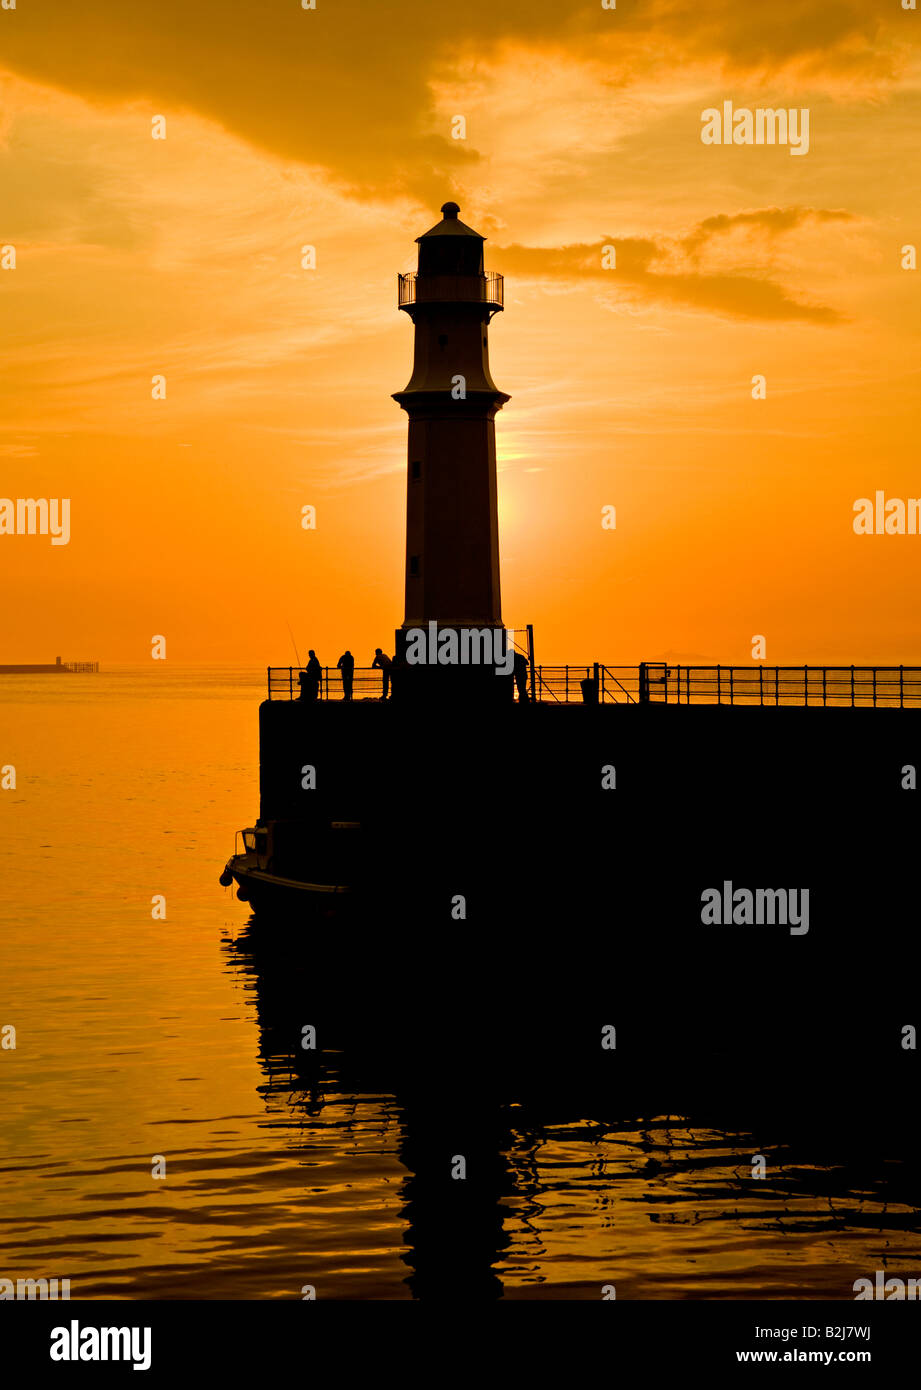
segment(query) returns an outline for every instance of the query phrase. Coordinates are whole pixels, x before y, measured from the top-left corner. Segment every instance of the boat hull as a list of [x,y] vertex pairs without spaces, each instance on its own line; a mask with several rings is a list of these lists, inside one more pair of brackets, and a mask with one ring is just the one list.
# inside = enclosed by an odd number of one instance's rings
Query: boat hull
[[305,881],[273,874],[260,867],[256,856],[249,854],[233,855],[226,866],[222,880],[226,885],[231,881],[237,883],[237,896],[257,913],[283,914],[287,916],[312,914],[333,915],[343,911],[350,902],[351,894],[348,886]]

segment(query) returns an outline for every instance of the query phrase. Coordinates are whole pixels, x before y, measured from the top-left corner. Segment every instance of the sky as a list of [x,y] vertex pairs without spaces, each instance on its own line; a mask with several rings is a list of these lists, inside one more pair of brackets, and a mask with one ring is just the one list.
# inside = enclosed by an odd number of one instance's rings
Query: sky
[[[396,273],[415,267],[415,238],[434,224],[446,199],[486,238],[486,268],[505,274],[505,309],[490,326],[491,374],[511,399],[497,418],[503,617],[511,627],[533,622],[539,662],[632,664],[644,660],[749,664],[759,636],[767,663],[921,663],[920,535],[855,535],[856,499],[920,497],[918,271],[903,268],[903,247],[920,242],[921,16],[897,0],[779,0],[768,7],[721,0],[618,0],[614,10],[594,4],[470,0],[461,7],[362,0],[169,0],[127,7],[119,0],[24,0],[0,12],[0,248],[15,246],[15,268],[0,269],[0,497],[71,498],[71,541],[0,534],[4,596],[0,661],[146,662],[159,635],[172,662],[286,664],[312,646],[329,665],[349,646],[360,665],[402,623],[407,418],[390,396],[410,379],[413,325],[396,307]],[[810,147],[703,144],[702,112],[732,106],[808,109]],[[316,530],[300,526],[306,505],[316,507]],[[166,377],[166,398],[152,399],[153,377]],[[152,139],[154,117],[164,117],[166,139]]]

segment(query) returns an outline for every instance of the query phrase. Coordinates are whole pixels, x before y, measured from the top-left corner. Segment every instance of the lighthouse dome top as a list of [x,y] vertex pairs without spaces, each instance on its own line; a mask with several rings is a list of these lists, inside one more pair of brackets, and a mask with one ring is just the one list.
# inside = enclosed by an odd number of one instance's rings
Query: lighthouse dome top
[[443,220],[416,239],[418,243],[429,238],[446,236],[475,238],[482,243],[485,239],[468,226],[459,220],[459,204],[448,200],[442,207]]

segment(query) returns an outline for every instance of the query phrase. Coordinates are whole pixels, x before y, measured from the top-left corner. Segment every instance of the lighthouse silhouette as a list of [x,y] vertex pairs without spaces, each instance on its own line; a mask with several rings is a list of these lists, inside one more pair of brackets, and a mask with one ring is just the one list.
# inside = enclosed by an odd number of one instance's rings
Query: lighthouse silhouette
[[[484,270],[483,237],[460,220],[458,204],[445,202],[441,221],[418,238],[418,271],[399,275],[398,306],[411,317],[414,327],[414,359],[411,380],[394,398],[409,416],[408,436],[405,615],[395,643],[398,661],[405,652],[407,631],[437,625],[439,630],[502,630],[500,583],[495,428],[496,413],[511,398],[497,387],[488,368],[488,326],[494,314],[503,308],[503,277]],[[441,672],[440,689],[486,690],[485,685],[457,672],[449,686]],[[487,678],[495,695],[507,687],[490,666]]]

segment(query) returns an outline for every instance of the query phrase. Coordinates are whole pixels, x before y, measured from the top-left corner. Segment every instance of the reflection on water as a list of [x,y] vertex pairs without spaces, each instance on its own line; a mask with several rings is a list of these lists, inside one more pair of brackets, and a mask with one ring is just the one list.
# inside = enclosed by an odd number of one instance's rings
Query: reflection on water
[[503,1279],[532,1290],[548,1284],[556,1295],[592,1295],[607,1278],[616,1283],[618,1296],[642,1298],[755,1298],[848,1297],[853,1280],[867,1267],[918,1265],[917,1208],[891,1199],[877,1174],[856,1174],[836,1166],[818,1167],[792,1146],[769,1144],[772,1171],[763,1183],[752,1182],[750,1161],[756,1149],[751,1137],[694,1127],[685,1120],[662,1116],[649,1121],[612,1127],[587,1122],[553,1127],[538,1136],[516,1136],[515,1163],[521,1162],[520,1191],[511,1206],[512,1251],[502,1267]]
[[[904,1273],[917,1267],[921,1246],[917,1174],[909,1164],[879,1156],[883,1141],[858,1132],[869,1118],[839,1128],[832,1141],[819,1141],[793,1118],[784,1133],[770,1120],[757,1137],[747,1129],[729,1131],[684,1115],[651,1114],[610,1094],[566,1103],[557,1084],[553,1100],[490,1100],[478,1062],[465,1072],[463,1046],[454,1073],[443,1057],[417,1074],[379,1049],[388,1024],[357,1028],[355,1049],[316,1055],[296,1050],[304,1011],[290,1001],[298,995],[288,952],[263,951],[256,931],[241,936],[230,948],[240,970],[254,974],[264,1066],[283,1080],[289,1103],[321,1127],[304,1131],[308,1151],[322,1130],[326,1100],[339,1105],[343,1084],[354,1094],[385,1072],[397,1096],[391,1138],[406,1174],[402,1187],[408,1290],[416,1296],[599,1298],[604,1285],[614,1283],[620,1298],[849,1298],[855,1278],[876,1267]],[[462,1184],[449,1179],[450,1161],[458,1152],[467,1158],[467,1177]],[[769,1154],[767,1177],[753,1181],[751,1157],[760,1150]],[[736,1110],[730,1095],[722,1109],[728,1116]],[[854,1142],[841,1144],[840,1134],[855,1133]],[[430,1089],[432,1071],[443,1083]]]
[[[0,687],[4,761],[18,766],[18,790],[0,797],[3,912],[0,1024],[16,1024],[18,1049],[0,1054],[0,1277],[70,1276],[74,1297],[295,1298],[311,1283],[320,1297],[597,1297],[612,1282],[619,1298],[851,1297],[852,1281],[881,1267],[910,1277],[921,1271],[917,1176],[855,1101],[855,1126],[872,1128],[859,1148],[837,1148],[772,1117],[759,1129],[733,1129],[737,1113],[710,1103],[700,1114],[667,1115],[657,1093],[646,1105],[622,1093],[543,1104],[492,1094],[480,1067],[446,1072],[437,1087],[392,1064],[371,1041],[309,1054],[297,1048],[302,1013],[277,986],[278,963],[261,959],[243,906],[216,884],[234,833],[255,811],[259,673],[158,673],[155,686],[147,670],[79,678],[14,678]],[[771,1155],[765,1181],[750,1178],[754,1152]],[[151,920],[151,897],[166,895],[167,921]],[[468,1161],[465,1183],[449,1177],[457,1153]],[[155,1154],[166,1159],[166,1180],[150,1177]],[[313,978],[310,997],[322,1000],[329,981]],[[511,985],[506,1006],[529,1007]]]

